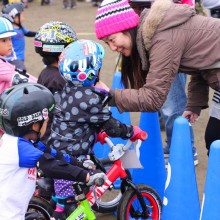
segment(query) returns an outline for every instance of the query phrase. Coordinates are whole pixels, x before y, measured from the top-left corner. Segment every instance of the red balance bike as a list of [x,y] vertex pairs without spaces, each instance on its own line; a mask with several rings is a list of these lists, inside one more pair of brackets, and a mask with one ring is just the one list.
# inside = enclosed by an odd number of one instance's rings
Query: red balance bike
[[[99,133],[98,139],[102,144],[107,143],[111,150],[109,154],[109,159],[104,161],[104,166],[107,170],[106,174],[108,178],[102,186],[94,186],[86,193],[86,197],[89,203],[93,210],[100,212],[111,212],[117,210],[117,219],[120,220],[143,219],[160,220],[161,218],[162,203],[160,198],[157,192],[153,188],[149,186],[144,184],[136,185],[132,181],[131,176],[128,171],[125,167],[128,167],[128,159],[131,155],[133,163],[138,157],[139,153],[139,149],[141,142],[147,138],[146,132],[142,131],[136,135],[135,139],[137,140],[135,145],[133,149],[131,149],[134,140],[128,140],[126,144],[120,144],[114,145],[113,143],[105,133]],[[118,180],[120,177],[120,185],[119,189],[115,189],[114,185]],[[30,203],[30,207],[34,205],[35,201],[34,200],[38,199],[38,206],[40,206],[39,198],[34,198]],[[43,208],[48,210],[48,206]],[[50,210],[48,215],[50,215],[51,210]]]

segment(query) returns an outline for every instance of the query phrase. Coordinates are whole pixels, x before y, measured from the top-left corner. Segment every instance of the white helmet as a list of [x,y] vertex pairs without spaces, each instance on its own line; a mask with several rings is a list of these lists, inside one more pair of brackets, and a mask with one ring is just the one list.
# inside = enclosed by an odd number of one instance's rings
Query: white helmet
[[0,17],[0,38],[4,38],[13,36],[17,34],[14,30],[13,27],[12,23],[7,19],[3,17]]

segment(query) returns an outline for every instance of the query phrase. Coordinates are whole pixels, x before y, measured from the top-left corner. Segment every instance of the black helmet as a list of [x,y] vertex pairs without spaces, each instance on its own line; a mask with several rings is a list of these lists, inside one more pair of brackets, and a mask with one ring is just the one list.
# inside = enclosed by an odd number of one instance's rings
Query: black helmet
[[62,22],[56,21],[52,21],[43,25],[36,34],[35,36],[35,40],[34,44],[36,53],[38,53],[42,56],[59,56],[60,54],[67,45],[74,41],[78,40],[76,34],[72,28],[68,25]]
[[0,99],[0,125],[1,129],[5,131],[5,133],[15,136],[22,136],[28,132],[33,124],[37,122],[43,122],[53,110],[55,106],[54,98],[51,92],[45,87],[39,84],[35,83],[25,83],[13,86],[7,89],[1,94]]
[[23,3],[19,2],[13,2],[15,3],[10,3],[4,6],[6,7],[3,7],[2,12],[2,14],[8,14],[12,19],[17,15],[18,15],[24,10],[25,6]]

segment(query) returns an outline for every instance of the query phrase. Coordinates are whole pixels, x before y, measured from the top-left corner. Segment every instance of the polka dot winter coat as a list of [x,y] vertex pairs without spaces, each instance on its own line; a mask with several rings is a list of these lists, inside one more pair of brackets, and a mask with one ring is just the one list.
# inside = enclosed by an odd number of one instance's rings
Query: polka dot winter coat
[[58,95],[59,97],[57,103],[53,121],[51,129],[51,133],[48,139],[48,144],[49,146],[68,154],[76,156],[85,155],[90,154],[97,137],[97,133],[103,130],[110,136],[115,137],[130,138],[133,134],[133,127],[130,125],[126,125],[113,118],[109,109],[106,105],[111,97],[109,92],[93,87],[78,87],[67,83],[62,92]]

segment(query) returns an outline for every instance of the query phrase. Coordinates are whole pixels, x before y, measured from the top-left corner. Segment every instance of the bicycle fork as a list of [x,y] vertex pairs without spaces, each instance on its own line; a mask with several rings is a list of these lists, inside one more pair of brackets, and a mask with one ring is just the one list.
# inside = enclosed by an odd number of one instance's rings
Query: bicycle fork
[[[149,215],[148,206],[146,204],[142,195],[136,186],[130,179],[126,178],[125,180],[124,178],[123,184],[122,182],[123,186],[122,192],[123,191],[125,190],[125,186],[128,186],[132,188],[137,196],[138,199],[140,203],[141,207],[143,211],[144,212],[140,213],[140,216],[138,217],[145,218],[149,217]],[[133,208],[130,209],[132,210],[130,211],[135,212]],[[138,214],[136,213],[135,213],[136,215]]]

